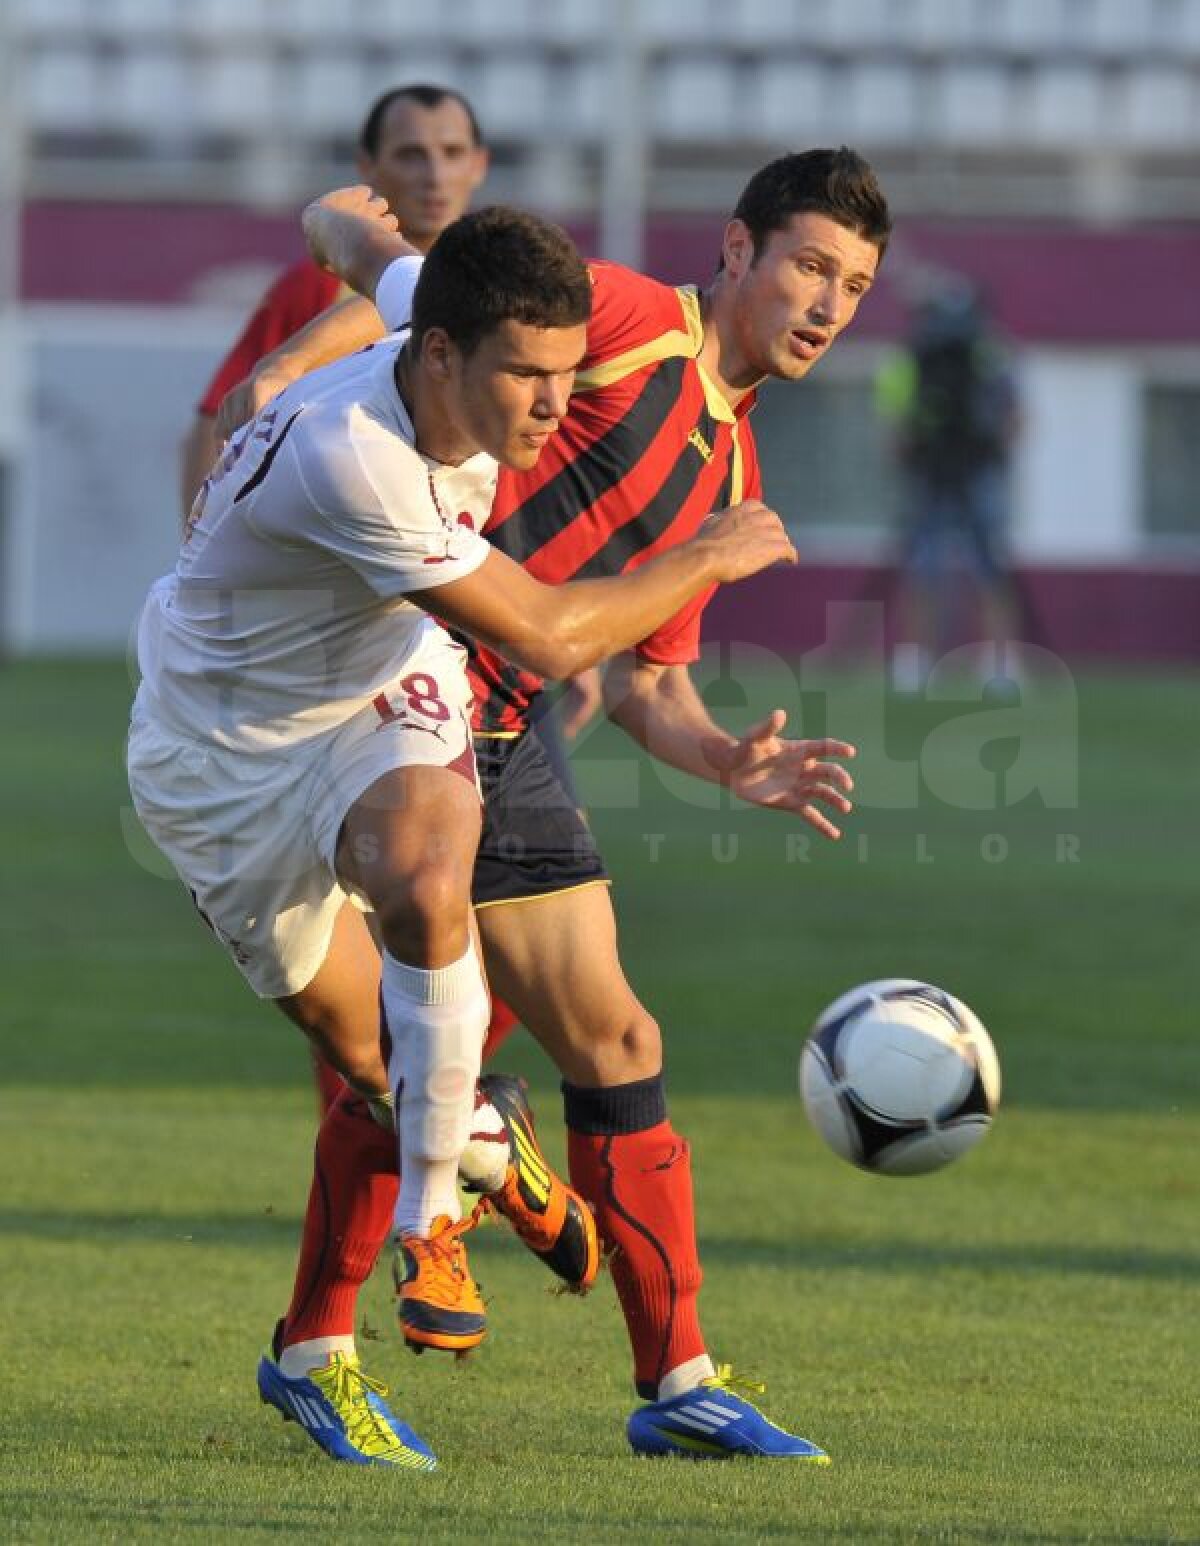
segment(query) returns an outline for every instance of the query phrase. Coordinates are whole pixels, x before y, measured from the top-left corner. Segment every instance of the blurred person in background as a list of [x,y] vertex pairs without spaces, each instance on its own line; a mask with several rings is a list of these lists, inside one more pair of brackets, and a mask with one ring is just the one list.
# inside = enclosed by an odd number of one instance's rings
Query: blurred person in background
[[1003,673],[1004,645],[1014,638],[1021,610],[1007,560],[1010,460],[1020,425],[1016,385],[1007,351],[991,327],[980,294],[959,277],[917,307],[910,342],[884,362],[876,381],[877,409],[893,429],[895,454],[903,475],[902,523],[896,581],[901,594],[898,635],[892,658],[893,685],[900,691],[921,691],[932,663],[957,640],[963,591],[958,577],[964,565],[978,588],[981,636],[993,649],[981,664],[985,677]]
[[[359,134],[356,167],[360,178],[385,199],[407,241],[425,253],[443,230],[466,211],[473,195],[487,175],[489,155],[478,121],[468,99],[448,87],[417,83],[390,89],[371,106]],[[182,515],[186,519],[200,486],[218,457],[223,438],[217,428],[217,410],[226,394],[251,373],[260,360],[341,297],[350,294],[338,279],[305,256],[273,282],[209,383],[183,444],[181,473]]]

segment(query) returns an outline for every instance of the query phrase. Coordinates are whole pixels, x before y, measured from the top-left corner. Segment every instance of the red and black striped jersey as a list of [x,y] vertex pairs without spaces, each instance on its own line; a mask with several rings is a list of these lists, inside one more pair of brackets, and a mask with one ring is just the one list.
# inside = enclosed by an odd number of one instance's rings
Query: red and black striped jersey
[[[761,483],[752,431],[746,417],[753,395],[733,409],[701,369],[696,358],[704,339],[698,297],[693,287],[675,289],[612,263],[591,264],[594,291],[586,354],[566,416],[531,471],[501,470],[495,504],[483,533],[495,545],[546,583],[619,574],[690,538],[710,512],[761,493]],[[543,682],[473,641],[468,642],[477,732],[520,732]],[[687,664],[699,655],[700,618],[712,589],[695,599],[638,646],[638,655],[657,664]]]
[[323,311],[351,293],[337,277],[306,258],[289,268],[274,281],[247,322],[242,333],[220,364],[197,407],[197,412],[211,417],[215,416],[225,395],[249,375],[257,363]]

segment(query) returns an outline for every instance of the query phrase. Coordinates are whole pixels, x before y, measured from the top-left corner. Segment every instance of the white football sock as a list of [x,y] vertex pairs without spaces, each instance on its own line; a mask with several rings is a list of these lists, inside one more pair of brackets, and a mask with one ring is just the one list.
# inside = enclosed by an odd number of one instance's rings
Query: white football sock
[[658,1384],[657,1401],[671,1400],[696,1388],[703,1379],[711,1377],[715,1374],[714,1364],[706,1353],[691,1359],[669,1371]]
[[384,952],[382,976],[383,1001],[392,1047],[388,1076],[396,1097],[401,1182],[394,1220],[395,1233],[427,1235],[434,1219],[443,1214],[456,1221],[461,1215],[457,1184],[458,1159],[470,1140],[475,1088],[491,1008],[473,942],[459,962],[432,971],[410,966]]
[[284,1375],[290,1379],[305,1377],[312,1369],[326,1365],[334,1353],[342,1353],[349,1357],[354,1356],[356,1352],[355,1338],[351,1335],[314,1338],[284,1347],[278,1360],[278,1365]]

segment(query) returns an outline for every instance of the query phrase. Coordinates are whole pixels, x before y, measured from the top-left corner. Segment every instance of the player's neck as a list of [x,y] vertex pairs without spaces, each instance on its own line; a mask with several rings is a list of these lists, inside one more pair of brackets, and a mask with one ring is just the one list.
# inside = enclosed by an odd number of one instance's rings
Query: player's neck
[[704,326],[704,339],[697,359],[701,367],[732,408],[736,408],[764,378],[750,367],[737,343],[733,320],[732,293],[722,274],[718,273],[706,291],[700,294],[701,314]]
[[415,447],[421,454],[446,465],[459,465],[478,453],[480,447],[467,439],[453,422],[434,384],[412,359],[406,346],[397,357],[394,373],[396,387],[413,426]]

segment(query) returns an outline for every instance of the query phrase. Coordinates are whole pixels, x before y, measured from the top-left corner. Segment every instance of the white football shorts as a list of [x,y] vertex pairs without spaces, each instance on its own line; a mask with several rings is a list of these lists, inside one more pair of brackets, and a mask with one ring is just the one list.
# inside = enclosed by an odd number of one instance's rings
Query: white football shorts
[[[233,751],[183,734],[154,715],[153,701],[142,691],[135,702],[128,744],[128,774],[135,807],[145,830],[175,868],[199,910],[257,994],[265,998],[290,996],[310,984],[327,955],[336,917],[347,900],[359,902],[340,882],[333,867],[338,838],[347,811],[382,774],[411,764],[452,768],[478,785],[469,724],[471,697],[458,647],[445,640],[446,654],[436,669],[424,658],[337,730],[281,751]],[[454,649],[453,670],[445,663]]]

